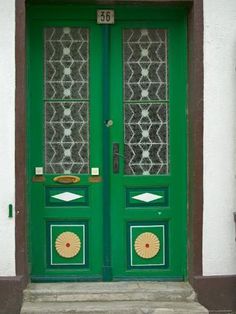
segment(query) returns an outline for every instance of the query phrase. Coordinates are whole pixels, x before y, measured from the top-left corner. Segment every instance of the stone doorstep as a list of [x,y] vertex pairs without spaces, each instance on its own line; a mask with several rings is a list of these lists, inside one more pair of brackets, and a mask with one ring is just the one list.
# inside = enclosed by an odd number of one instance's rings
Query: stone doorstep
[[55,301],[59,302],[94,301],[159,301],[161,302],[166,301],[182,301],[191,302],[195,300],[196,296],[192,288],[188,283],[142,282],[118,282],[116,283],[71,283],[29,284],[28,288],[24,291],[24,300],[31,302],[35,301],[40,302],[51,302]]
[[22,308],[21,314],[60,314],[65,313],[70,314],[72,313],[89,314],[139,314],[143,313],[148,314],[198,314],[209,313],[206,309],[196,302],[196,295],[191,287],[188,283],[180,282],[115,282],[109,283],[100,282],[96,283],[36,283],[29,284],[27,288],[24,292],[24,302]]
[[197,302],[159,302],[129,301],[122,302],[117,302],[59,302],[47,302],[43,303],[39,302],[25,302],[22,308],[21,314],[56,314],[64,313],[69,314],[75,313],[86,314],[90,313],[91,314],[132,314],[197,314],[203,314],[209,312]]

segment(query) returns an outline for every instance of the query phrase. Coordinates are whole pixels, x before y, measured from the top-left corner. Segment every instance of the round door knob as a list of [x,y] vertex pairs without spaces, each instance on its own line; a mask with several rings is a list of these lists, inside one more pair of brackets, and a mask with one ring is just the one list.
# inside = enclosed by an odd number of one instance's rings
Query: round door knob
[[113,120],[106,120],[105,123],[106,127],[111,127],[113,124]]

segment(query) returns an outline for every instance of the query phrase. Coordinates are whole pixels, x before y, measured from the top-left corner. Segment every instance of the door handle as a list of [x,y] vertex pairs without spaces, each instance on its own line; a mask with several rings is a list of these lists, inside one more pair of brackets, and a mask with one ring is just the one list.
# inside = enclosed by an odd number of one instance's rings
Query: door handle
[[113,143],[113,173],[119,173],[119,154],[120,156],[119,151],[119,144],[117,143]]

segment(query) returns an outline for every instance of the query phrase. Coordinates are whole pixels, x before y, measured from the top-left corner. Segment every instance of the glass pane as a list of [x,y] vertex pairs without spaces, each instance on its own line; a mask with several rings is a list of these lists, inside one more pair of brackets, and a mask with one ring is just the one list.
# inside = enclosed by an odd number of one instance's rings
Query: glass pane
[[124,48],[124,99],[127,101],[133,100],[137,101],[144,100],[168,100],[167,53],[167,37],[166,30],[154,29],[128,29],[123,32]]
[[169,125],[168,113],[169,109],[168,102],[168,73],[167,50],[167,34],[166,30],[154,29],[127,29],[123,31],[124,69],[124,103],[125,137],[124,141],[125,145],[125,174],[134,175],[148,175],[167,174],[169,171]]
[[45,31],[45,98],[50,99],[74,99],[87,100],[89,96],[88,95],[88,29],[70,28],[47,28]]
[[89,89],[88,82],[89,60],[89,34],[88,29],[74,28],[64,28],[46,28],[44,35],[45,58],[44,56],[45,78],[44,90],[45,98],[45,167],[46,173],[64,174],[89,173]]
[[89,163],[89,146],[88,111],[88,107],[87,103],[79,103],[75,102],[71,103],[67,102],[64,103],[60,102],[46,102],[45,111],[45,151],[46,173],[62,173],[66,174],[75,173],[88,173]]
[[167,104],[126,104],[125,107],[125,173],[128,174],[141,175],[160,174],[164,174],[168,172],[168,108]]

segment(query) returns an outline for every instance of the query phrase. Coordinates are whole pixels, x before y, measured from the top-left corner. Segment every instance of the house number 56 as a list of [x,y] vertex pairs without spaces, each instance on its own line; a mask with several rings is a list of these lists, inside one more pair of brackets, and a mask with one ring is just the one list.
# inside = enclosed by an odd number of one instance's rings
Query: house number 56
[[97,23],[100,24],[114,24],[114,10],[97,10]]

